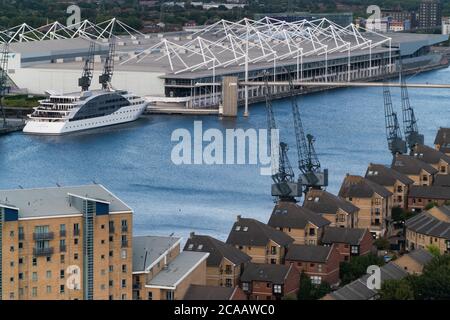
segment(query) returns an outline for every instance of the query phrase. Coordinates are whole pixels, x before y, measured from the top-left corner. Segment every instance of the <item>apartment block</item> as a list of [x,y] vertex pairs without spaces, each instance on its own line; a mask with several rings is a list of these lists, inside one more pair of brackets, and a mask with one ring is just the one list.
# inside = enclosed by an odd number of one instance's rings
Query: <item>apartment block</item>
[[366,173],[365,178],[375,183],[384,187],[388,190],[393,194],[392,199],[392,206],[407,209],[408,199],[407,200],[409,189],[415,182],[407,176],[393,169],[380,164],[374,164],[370,163],[368,167]]
[[330,224],[330,222],[319,214],[305,207],[300,206],[296,203],[291,201],[279,201],[275,206],[268,222],[269,226],[283,232],[287,235],[293,238],[296,244],[300,244],[317,245],[322,233],[323,227]]
[[257,263],[282,264],[283,265],[287,247],[295,240],[281,231],[275,229],[257,220],[248,218],[242,218],[239,214],[230,232],[226,243],[231,245],[237,248],[252,258],[252,262]]
[[358,224],[358,218],[359,208],[347,201],[324,190],[320,190],[310,189],[307,194],[303,206],[304,207],[314,212],[319,214],[330,222],[329,226],[334,226],[346,228],[355,228]]
[[413,156],[407,155],[402,155],[398,154],[394,156],[391,168],[407,176],[414,181],[413,185],[432,185],[438,170],[429,164]]
[[96,184],[83,186],[33,189],[5,190],[0,191],[0,257],[2,262],[0,266],[0,297],[5,300],[79,300],[131,299],[132,293],[131,264],[132,232],[132,210],[123,202],[104,187]]
[[417,144],[414,148],[412,154],[414,157],[434,167],[437,171],[437,175],[448,175],[450,172],[449,168],[450,162],[450,157],[444,153],[433,148],[425,145]]
[[340,261],[350,261],[352,256],[360,256],[369,254],[371,252],[374,240],[372,234],[366,229],[352,228],[354,229],[347,228],[327,227],[324,231],[324,235],[320,243],[324,246],[335,246],[340,256]]
[[389,229],[391,220],[392,202],[392,193],[384,187],[377,184],[368,179],[359,176],[347,174],[342,184],[338,195],[359,208],[358,221],[358,228],[368,229],[376,236],[383,236]]
[[212,237],[204,235],[196,235],[195,233],[191,233],[189,238],[185,244],[184,251],[203,252],[207,252],[210,254],[207,260],[207,285],[213,286],[230,287],[235,288],[239,283],[239,278],[245,268],[245,264],[251,261],[251,257],[233,246],[225,243]]
[[186,294],[191,285],[206,285],[207,259],[210,253],[200,252],[180,251],[181,238],[167,237],[143,236],[133,238],[133,299],[138,300],[183,300]]

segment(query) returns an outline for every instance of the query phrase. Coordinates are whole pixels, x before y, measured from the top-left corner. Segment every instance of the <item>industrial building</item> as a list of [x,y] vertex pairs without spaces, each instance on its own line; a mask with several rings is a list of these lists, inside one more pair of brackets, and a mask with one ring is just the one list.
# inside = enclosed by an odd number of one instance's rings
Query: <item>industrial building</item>
[[[243,19],[237,22],[222,20],[212,25],[184,32],[144,35],[115,19],[96,25],[85,20],[76,26],[66,27],[56,22],[36,29],[23,25],[0,33],[0,41],[9,42],[10,50],[8,74],[16,87],[31,94],[43,94],[47,92],[65,93],[79,91],[77,80],[81,74],[84,57],[88,55],[89,41],[97,42],[97,52],[94,79],[100,74],[102,55],[107,52],[109,39],[115,38],[117,49],[113,86],[144,96],[155,105],[178,105],[189,108],[216,108],[221,102],[223,76],[237,77],[239,81],[263,81],[263,72],[269,72],[271,80],[286,81],[288,71],[292,79],[308,81],[336,81],[371,80],[383,78],[386,74],[398,72],[398,62],[401,56],[404,70],[433,68],[446,64],[441,55],[431,53],[431,47],[447,40],[449,36],[439,35],[378,33],[358,28],[353,24],[343,27],[325,18],[312,21],[305,20],[290,22],[265,17],[259,20]],[[264,88],[238,86],[238,102],[257,102],[264,98]],[[288,88],[280,86],[273,89],[273,97],[281,97],[287,94]],[[93,89],[100,88],[99,84],[93,81]]]

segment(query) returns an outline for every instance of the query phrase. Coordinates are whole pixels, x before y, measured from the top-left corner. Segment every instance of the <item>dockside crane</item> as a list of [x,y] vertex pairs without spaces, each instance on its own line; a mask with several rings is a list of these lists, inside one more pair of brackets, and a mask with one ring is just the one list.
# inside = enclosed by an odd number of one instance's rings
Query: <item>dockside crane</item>
[[298,166],[300,171],[299,182],[303,187],[305,194],[311,189],[319,189],[328,186],[328,169],[321,169],[321,165],[314,147],[315,138],[309,134],[305,135],[305,134],[295,93],[295,89],[292,78],[288,70],[287,71],[289,83],[289,88],[296,140],[298,160]]
[[103,72],[99,77],[99,81],[102,86],[102,89],[105,90],[111,89],[111,82],[114,70],[114,66],[115,44],[115,40],[116,39],[112,38],[110,40],[108,56],[106,57]]
[[408,148],[412,151],[414,147],[418,144],[424,144],[424,135],[419,133],[417,122],[414,111],[410,104],[408,90],[406,86],[406,82],[401,70],[400,69],[401,85],[401,96],[402,106],[403,120],[404,132],[406,141]]
[[79,85],[82,89],[82,91],[88,91],[93,77],[94,66],[95,46],[95,42],[91,41],[89,48],[89,52],[87,57],[86,58],[81,78],[79,78]]
[[3,99],[7,92],[7,88],[8,74],[7,76],[8,64],[9,45],[8,43],[4,43],[3,48],[1,52],[0,63],[0,107],[1,115],[3,123],[3,127],[6,127],[6,114],[4,109],[3,100]]
[[388,146],[389,149],[393,155],[400,154],[404,154],[407,152],[407,148],[406,141],[403,140],[398,120],[397,115],[393,108],[390,89],[385,85],[383,88],[384,105],[385,119],[386,131]]
[[[302,191],[301,185],[295,181],[295,175],[287,155],[288,149],[288,145],[281,141],[278,146],[271,146],[276,142],[272,140],[271,133],[277,129],[276,122],[272,106],[272,96],[268,81],[269,76],[267,72],[264,75],[266,94],[266,107],[267,115],[268,137],[269,144],[272,156],[278,156],[278,166],[275,172],[272,173],[272,178],[273,182],[272,187],[272,195],[283,201],[296,201],[295,197],[301,197]],[[279,153],[274,155],[274,148],[278,148]]]

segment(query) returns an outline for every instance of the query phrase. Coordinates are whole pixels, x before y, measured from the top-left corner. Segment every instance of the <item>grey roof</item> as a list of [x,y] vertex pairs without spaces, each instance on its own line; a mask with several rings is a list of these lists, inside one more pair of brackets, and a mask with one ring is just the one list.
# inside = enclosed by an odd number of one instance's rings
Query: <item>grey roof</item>
[[228,287],[211,286],[203,285],[190,285],[190,286],[183,299],[184,300],[229,300],[232,298],[236,288]]
[[321,241],[326,244],[339,243],[345,243],[351,245],[359,245],[364,236],[368,231],[367,229],[353,228],[328,227],[326,227]]
[[295,241],[290,236],[263,223],[254,219],[238,217],[238,221],[235,222],[226,242],[227,244],[236,245],[261,246],[266,246],[270,239],[272,240],[281,246],[286,246]]
[[266,282],[270,282],[276,284],[284,284],[286,278],[288,274],[291,267],[290,265],[266,264],[249,263],[246,267],[241,277],[241,282],[261,281]]
[[148,281],[146,285],[151,286],[159,286],[175,288],[180,282],[185,277],[190,273],[195,266],[199,265],[202,261],[206,260],[210,253],[197,252],[193,252],[183,251],[172,261],[168,265],[168,266],[160,271],[155,277]]
[[190,238],[187,241],[184,248],[185,251],[209,252],[210,254],[207,260],[207,266],[219,266],[221,263],[223,258],[225,258],[234,264],[239,265],[250,261],[252,258],[235,247],[229,244],[223,242],[212,237],[204,235],[199,235],[191,234]]
[[429,251],[422,249],[419,248],[410,252],[408,255],[415,261],[421,265],[424,266],[430,262],[433,258],[433,256]]
[[440,160],[442,160],[450,164],[450,156],[449,156],[442,152],[428,146],[420,144],[419,144],[414,147],[414,150],[412,154],[415,158],[416,158],[429,164],[438,164]]
[[445,128],[441,127],[438,131],[435,138],[434,142],[435,146],[437,144],[443,146],[449,146],[450,148],[450,128]]
[[138,236],[133,238],[133,272],[143,272],[152,265],[156,261],[168,250],[181,241],[181,239],[174,237],[152,236]]
[[351,203],[347,201],[324,190],[317,190],[311,189],[307,194],[304,201],[303,206],[308,209],[317,213],[324,214],[336,214],[340,208],[341,209],[350,214],[357,212],[360,209]]
[[65,187],[55,187],[31,189],[0,190],[0,205],[15,207],[19,209],[19,218],[25,218],[42,217],[66,215],[82,214],[75,206],[71,206],[69,202],[69,194],[73,194],[78,196],[93,199],[102,202],[108,202],[110,212],[120,212],[127,211],[131,212],[133,210],[103,186],[99,184],[92,185]]
[[440,186],[417,186],[413,185],[410,189],[408,197],[417,197],[431,199],[437,199],[450,200],[450,187]]
[[304,229],[309,222],[320,228],[331,223],[319,214],[305,207],[301,207],[296,203],[289,201],[279,201],[275,206],[268,222],[268,225],[275,228],[281,227],[282,228],[297,228]]
[[435,177],[433,184],[433,185],[438,186],[443,186],[450,187],[450,175],[448,174],[437,174]]
[[404,184],[409,185],[415,182],[407,176],[393,169],[380,164],[373,164],[371,163],[368,167],[365,176],[365,178],[373,182],[386,187],[389,186],[394,186],[397,180]]
[[411,218],[406,221],[406,228],[414,232],[434,237],[443,238],[450,241],[450,223],[440,220],[436,218],[427,212],[424,212]]
[[[377,291],[373,289],[369,289],[367,286],[367,280],[370,275],[364,275],[362,277],[331,293],[330,294],[332,297],[338,300],[369,300],[375,298],[377,294]],[[395,264],[391,262],[380,268],[381,278],[381,282],[386,280],[401,279],[407,276],[409,274],[407,272]]]
[[408,175],[419,175],[421,170],[424,170],[430,174],[434,174],[439,171],[433,167],[425,162],[418,159],[412,156],[408,155],[401,155],[399,154],[394,156],[392,163],[391,168],[401,173]]
[[363,177],[354,175],[347,175],[344,180],[342,184],[339,192],[339,196],[345,198],[349,198],[353,197],[358,198],[368,198],[372,197],[375,192],[382,197],[388,197],[393,194],[384,187],[373,182]]
[[285,259],[287,260],[313,262],[322,263],[326,263],[328,260],[333,248],[332,246],[302,245],[293,244],[289,246]]

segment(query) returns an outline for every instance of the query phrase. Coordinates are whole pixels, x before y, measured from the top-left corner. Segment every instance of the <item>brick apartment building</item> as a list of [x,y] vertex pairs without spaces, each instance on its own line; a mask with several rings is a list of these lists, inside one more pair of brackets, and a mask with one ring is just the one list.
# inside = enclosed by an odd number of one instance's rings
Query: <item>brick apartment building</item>
[[394,156],[391,168],[407,176],[414,181],[414,185],[432,185],[435,177],[438,172],[438,170],[432,166],[425,162],[415,157],[408,155],[402,155],[398,154]]
[[87,185],[85,186],[32,189],[8,190],[0,190],[0,272],[1,276],[0,287],[0,297],[5,300],[82,300],[121,299],[126,300],[132,298],[132,209],[101,185]]

